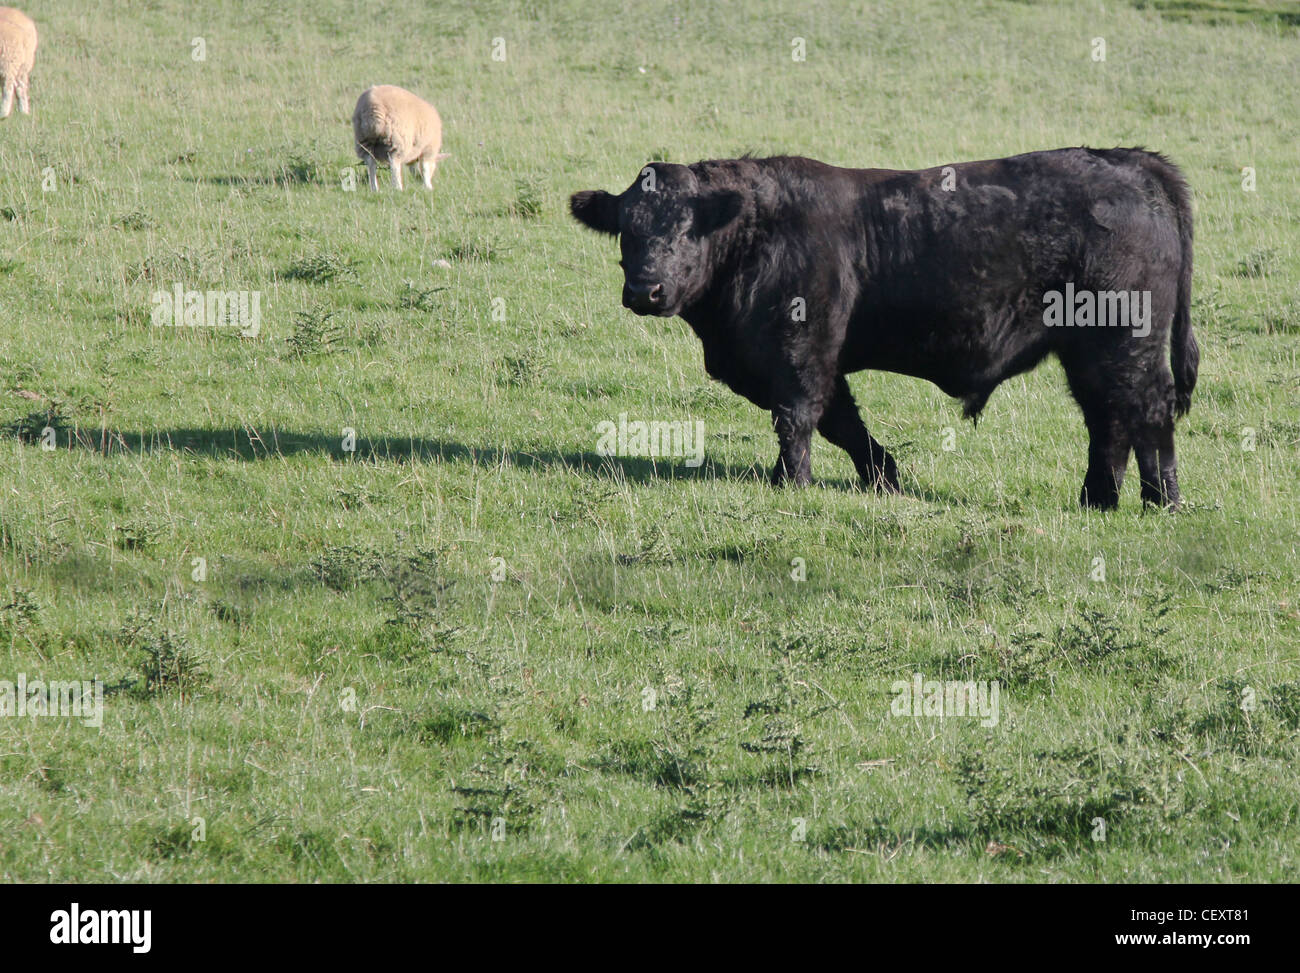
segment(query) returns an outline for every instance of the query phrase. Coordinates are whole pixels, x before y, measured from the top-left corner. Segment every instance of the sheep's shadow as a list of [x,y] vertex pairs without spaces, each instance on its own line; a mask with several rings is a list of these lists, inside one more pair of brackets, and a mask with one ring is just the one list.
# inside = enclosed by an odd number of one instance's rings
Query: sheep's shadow
[[[468,444],[431,438],[387,436],[372,438],[357,435],[354,442],[346,442],[341,434],[275,429],[261,431],[240,427],[220,429],[179,428],[142,432],[110,430],[106,434],[97,429],[61,430],[57,438],[60,448],[89,450],[109,455],[130,453],[140,455],[173,452],[244,462],[252,462],[303,454],[327,455],[344,462],[398,463],[427,462],[459,463],[488,467],[507,466],[540,470],[565,470],[585,475],[609,477],[617,474],[632,482],[645,483],[676,479],[767,480],[770,472],[761,462],[740,466],[707,458],[697,467],[688,466],[684,458],[609,456],[595,452]],[[856,483],[843,480],[820,478],[818,484],[847,491],[860,488]]]
[[315,184],[320,185],[317,180],[302,178],[293,175],[258,173],[246,174],[222,174],[206,176],[186,175],[178,177],[183,181],[191,183],[240,188],[254,187],[282,189],[303,187]]

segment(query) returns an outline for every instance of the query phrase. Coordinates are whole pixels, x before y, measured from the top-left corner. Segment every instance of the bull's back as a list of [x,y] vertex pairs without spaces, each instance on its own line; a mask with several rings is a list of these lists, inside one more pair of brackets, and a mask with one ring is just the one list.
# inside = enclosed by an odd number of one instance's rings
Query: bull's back
[[1043,319],[1043,295],[1072,282],[1077,289],[1171,288],[1180,262],[1177,205],[1141,157],[1157,158],[1136,150],[1065,149],[908,172],[863,182],[861,215],[873,240],[861,259],[862,288],[841,359],[847,370],[878,368],[929,379],[953,395],[969,395],[1033,366],[1062,342],[1079,338],[1076,332],[1046,328]]

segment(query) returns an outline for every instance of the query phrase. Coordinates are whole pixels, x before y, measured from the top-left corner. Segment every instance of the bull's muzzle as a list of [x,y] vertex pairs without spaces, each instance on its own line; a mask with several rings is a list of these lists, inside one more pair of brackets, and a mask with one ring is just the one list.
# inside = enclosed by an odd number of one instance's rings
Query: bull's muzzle
[[667,303],[667,291],[662,283],[648,284],[625,283],[622,296],[622,302],[624,306],[639,315],[661,314]]

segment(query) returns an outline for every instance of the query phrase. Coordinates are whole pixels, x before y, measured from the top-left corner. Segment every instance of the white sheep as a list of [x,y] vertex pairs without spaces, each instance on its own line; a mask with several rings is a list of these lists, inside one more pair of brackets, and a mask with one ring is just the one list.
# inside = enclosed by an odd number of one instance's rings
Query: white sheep
[[30,114],[29,93],[29,78],[34,62],[38,40],[36,25],[29,17],[17,9],[9,7],[0,7],[0,83],[3,87],[3,99],[0,105],[0,118],[7,118],[11,112],[15,93],[17,94],[20,112]]
[[430,190],[437,161],[448,156],[439,152],[441,145],[441,119],[432,105],[405,89],[390,85],[378,85],[367,89],[358,100],[352,117],[356,154],[366,163],[371,190],[378,190],[377,162],[384,161],[390,166],[395,187],[403,190],[402,167],[412,163],[421,175],[426,188]]

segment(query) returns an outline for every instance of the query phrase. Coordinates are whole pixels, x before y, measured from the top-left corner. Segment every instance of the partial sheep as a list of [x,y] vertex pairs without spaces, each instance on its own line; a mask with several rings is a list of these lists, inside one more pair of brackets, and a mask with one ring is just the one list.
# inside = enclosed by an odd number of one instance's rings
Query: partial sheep
[[432,180],[437,162],[447,156],[440,151],[441,141],[441,119],[432,105],[405,89],[390,85],[378,85],[367,89],[359,98],[353,114],[353,128],[357,156],[366,163],[371,190],[378,190],[377,163],[381,160],[389,165],[395,187],[403,190],[402,169],[404,165],[413,164],[421,175],[426,189],[432,189]]
[[21,113],[30,114],[29,91],[29,77],[34,64],[38,39],[36,25],[29,17],[17,9],[9,7],[0,7],[0,83],[3,87],[3,98],[0,104],[0,118],[7,118],[11,113],[15,92]]

